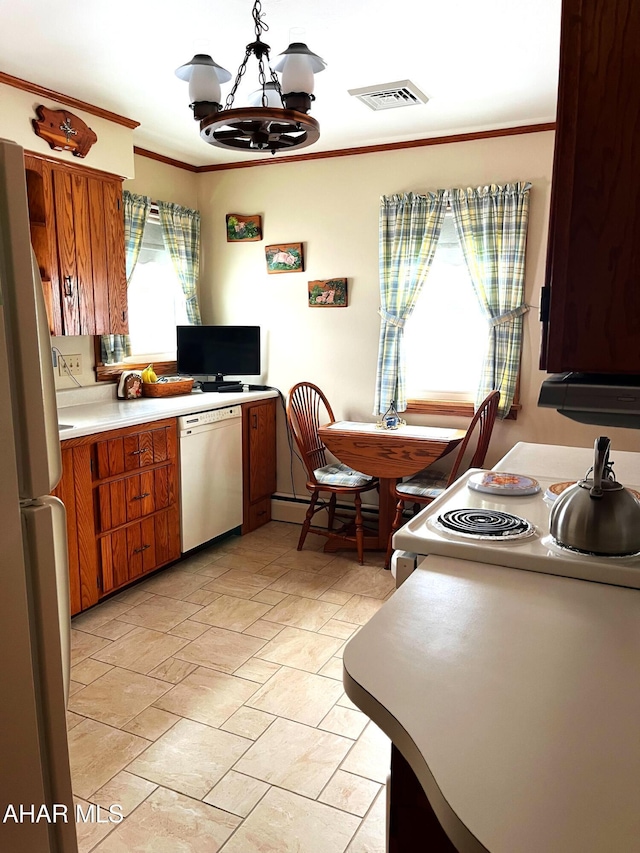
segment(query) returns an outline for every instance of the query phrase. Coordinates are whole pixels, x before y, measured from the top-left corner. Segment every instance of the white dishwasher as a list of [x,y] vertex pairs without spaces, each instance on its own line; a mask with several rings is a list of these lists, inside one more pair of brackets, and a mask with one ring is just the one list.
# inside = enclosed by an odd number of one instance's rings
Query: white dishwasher
[[243,518],[242,489],[242,434],[241,405],[235,405],[184,416],[178,419],[180,447],[181,550],[186,552],[208,541],[241,525]]

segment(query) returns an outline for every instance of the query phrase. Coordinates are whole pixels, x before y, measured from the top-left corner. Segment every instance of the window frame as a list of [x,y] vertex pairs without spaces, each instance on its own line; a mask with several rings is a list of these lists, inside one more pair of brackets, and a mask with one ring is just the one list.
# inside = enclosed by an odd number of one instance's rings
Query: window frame
[[[407,405],[406,412],[413,414],[422,414],[472,418],[474,413],[474,403],[470,401],[452,400],[441,398],[414,397],[407,399]],[[504,420],[517,420],[518,412],[523,408],[520,399],[520,380],[522,363],[521,359],[513,402]]]
[[[94,336],[95,372],[97,381],[117,382],[122,372],[126,370],[142,370],[148,366],[149,362],[122,362],[114,364],[104,364],[101,359],[101,336]],[[173,361],[153,362],[154,370],[157,375],[169,375],[176,374],[177,370],[177,363],[174,359]]]

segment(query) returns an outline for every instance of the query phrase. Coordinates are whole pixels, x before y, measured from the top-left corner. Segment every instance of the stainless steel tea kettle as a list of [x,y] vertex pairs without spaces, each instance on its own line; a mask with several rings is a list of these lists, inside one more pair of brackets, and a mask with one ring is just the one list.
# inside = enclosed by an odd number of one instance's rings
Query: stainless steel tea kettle
[[[595,443],[595,456],[593,468],[588,471],[584,479],[563,491],[556,500],[550,513],[550,532],[559,544],[583,552],[606,556],[626,556],[640,551],[640,502],[615,479],[609,460],[610,438],[600,436]],[[594,475],[589,479],[591,471]]]

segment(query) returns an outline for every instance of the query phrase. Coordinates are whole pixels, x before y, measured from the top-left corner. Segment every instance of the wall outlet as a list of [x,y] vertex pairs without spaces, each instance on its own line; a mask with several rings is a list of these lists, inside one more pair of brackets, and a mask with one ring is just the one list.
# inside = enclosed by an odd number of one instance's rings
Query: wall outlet
[[70,373],[73,375],[78,375],[82,373],[82,358],[80,354],[58,354],[58,371],[60,376],[66,376]]

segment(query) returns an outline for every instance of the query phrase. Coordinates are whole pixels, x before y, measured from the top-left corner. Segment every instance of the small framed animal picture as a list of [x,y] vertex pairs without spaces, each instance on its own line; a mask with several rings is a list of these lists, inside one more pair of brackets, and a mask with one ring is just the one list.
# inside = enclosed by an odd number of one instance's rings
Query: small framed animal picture
[[272,245],[265,248],[267,271],[270,274],[292,272],[300,272],[304,270],[303,249],[302,243],[296,243],[292,244]]
[[258,241],[262,240],[261,215],[252,215],[246,216],[232,213],[226,215],[227,242],[241,242]]
[[310,281],[308,284],[308,291],[309,307],[347,307],[348,303],[347,278],[334,279]]

